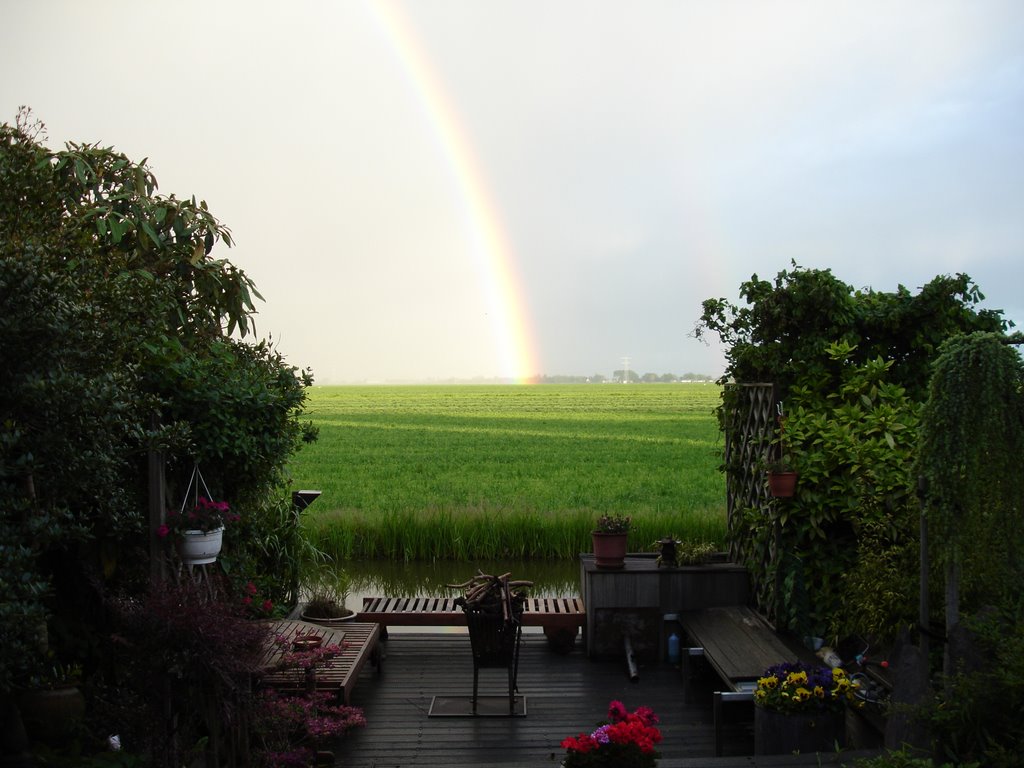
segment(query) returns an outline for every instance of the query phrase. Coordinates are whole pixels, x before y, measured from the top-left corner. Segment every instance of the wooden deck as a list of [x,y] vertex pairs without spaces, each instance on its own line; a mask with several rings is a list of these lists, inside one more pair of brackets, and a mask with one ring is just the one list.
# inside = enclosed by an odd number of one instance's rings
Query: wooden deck
[[[609,700],[618,699],[631,709],[641,705],[651,706],[659,716],[664,737],[659,768],[781,766],[853,764],[848,754],[838,763],[835,755],[753,758],[753,705],[741,703],[730,709],[723,727],[726,757],[713,758],[712,691],[721,685],[711,667],[697,664],[691,698],[684,704],[680,671],[666,663],[640,665],[638,682],[630,682],[624,660],[591,661],[580,647],[565,656],[551,652],[542,633],[524,634],[518,678],[520,694],[526,697],[526,717],[427,717],[434,696],[471,696],[473,669],[469,638],[462,628],[451,633],[395,634],[382,645],[386,658],[381,675],[366,666],[351,697],[351,704],[365,708],[368,727],[351,732],[336,750],[336,765],[358,768],[391,768],[415,766],[500,766],[514,768],[559,765],[564,753],[558,744],[566,737],[590,730],[605,717]],[[481,670],[480,694],[502,695],[506,680],[504,670]]]

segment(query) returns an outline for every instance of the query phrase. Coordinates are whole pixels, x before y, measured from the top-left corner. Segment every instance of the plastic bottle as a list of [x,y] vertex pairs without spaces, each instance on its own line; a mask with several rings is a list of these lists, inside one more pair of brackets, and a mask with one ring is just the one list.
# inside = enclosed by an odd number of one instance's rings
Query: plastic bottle
[[668,661],[673,664],[679,663],[680,659],[680,639],[674,631],[668,639]]

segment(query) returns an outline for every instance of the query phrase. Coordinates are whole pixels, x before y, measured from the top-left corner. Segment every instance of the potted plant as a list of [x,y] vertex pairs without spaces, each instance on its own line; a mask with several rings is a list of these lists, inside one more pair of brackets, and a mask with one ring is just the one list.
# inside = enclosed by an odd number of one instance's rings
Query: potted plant
[[597,526],[592,532],[592,541],[596,567],[603,569],[620,569],[624,567],[624,561],[627,549],[628,535],[631,524],[631,517],[611,514],[605,514],[598,519]]
[[349,575],[343,570],[326,564],[321,564],[305,580],[303,591],[308,597],[300,615],[301,620],[326,626],[330,626],[353,618],[355,613],[346,606],[349,587]]
[[26,732],[32,739],[51,745],[58,744],[70,737],[82,721],[85,713],[85,700],[80,687],[83,670],[80,665],[52,662],[30,677],[29,686],[20,696],[18,702]]
[[788,460],[780,459],[769,464],[767,474],[769,489],[772,496],[778,498],[788,498],[794,495],[796,483],[799,475],[792,467]]
[[683,543],[673,535],[667,536],[655,541],[652,545],[659,554],[656,561],[659,567],[676,567],[678,564],[678,546]]
[[847,705],[858,706],[862,703],[856,696],[858,685],[839,667],[832,668],[800,662],[789,662],[771,666],[758,681],[754,692],[755,712],[755,754],[789,754],[795,751],[806,752],[831,751],[845,742],[845,710]]
[[777,407],[778,435],[773,442],[772,448],[777,457],[768,464],[767,475],[769,490],[772,496],[778,498],[788,498],[794,495],[798,474],[793,467],[786,448],[785,437],[785,416],[782,403],[778,402]]
[[230,511],[230,505],[224,501],[212,501],[200,495],[191,510],[168,510],[165,523],[157,528],[157,535],[162,539],[174,534],[178,553],[184,563],[190,565],[208,564],[215,562],[222,547],[223,534],[226,524],[239,521],[241,516]]
[[629,713],[621,701],[612,701],[609,706],[608,719],[589,734],[584,733],[563,740],[560,745],[567,751],[562,765],[566,768],[586,768],[590,766],[614,766],[618,768],[654,768],[660,755],[655,746],[662,741],[662,734],[656,726],[658,718],[649,707],[640,707]]

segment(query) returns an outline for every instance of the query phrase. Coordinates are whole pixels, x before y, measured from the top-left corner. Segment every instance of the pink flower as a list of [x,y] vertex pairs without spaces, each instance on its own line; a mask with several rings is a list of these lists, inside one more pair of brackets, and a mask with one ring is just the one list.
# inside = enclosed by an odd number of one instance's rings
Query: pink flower
[[625,719],[627,715],[627,711],[623,703],[617,699],[610,702],[608,712],[608,719],[613,722],[616,722]]
[[166,524],[162,524],[156,529],[156,533],[159,538],[165,538],[170,532],[170,528]]

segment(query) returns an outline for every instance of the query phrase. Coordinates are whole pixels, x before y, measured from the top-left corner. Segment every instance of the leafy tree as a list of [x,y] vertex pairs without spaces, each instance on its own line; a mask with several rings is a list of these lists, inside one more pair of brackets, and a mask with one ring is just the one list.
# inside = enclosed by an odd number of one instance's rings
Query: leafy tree
[[951,335],[976,331],[1005,331],[1000,311],[976,308],[985,297],[967,274],[935,277],[915,295],[901,285],[891,294],[866,288],[858,291],[835,277],[830,270],[807,269],[794,264],[791,270],[780,271],[772,283],[755,275],[738,290],[747,306],[739,307],[722,298],[705,300],[693,334],[698,339],[714,332],[726,347],[727,366],[721,382],[770,382],[776,385],[778,397],[784,400],[797,378],[804,375],[818,376],[829,371],[827,348],[831,343],[844,342],[854,351],[850,363],[859,364],[879,357],[892,363],[891,380],[906,388],[912,399],[921,400],[925,395],[931,364],[941,343]]
[[[286,498],[287,457],[316,432],[300,416],[311,374],[288,365],[269,344],[248,342],[257,292],[249,278],[229,261],[211,256],[215,244],[232,245],[231,234],[200,201],[159,195],[150,167],[99,145],[73,144],[53,153],[42,144],[43,128],[23,109],[14,125],[0,125],[0,548],[13,556],[0,568],[3,647],[34,648],[38,628],[22,618],[38,615],[41,604],[54,620],[79,624],[68,636],[95,642],[96,584],[141,590],[148,571],[144,555],[151,535],[146,526],[145,457],[151,447],[167,452],[172,479],[198,459],[220,493],[245,515],[244,540],[237,541],[236,573],[258,565],[271,572],[296,560],[293,517],[283,530],[279,499]],[[0,664],[0,690],[9,688],[23,668],[7,665],[8,653]],[[256,545],[266,535],[277,543]],[[279,585],[278,601],[288,586]],[[15,582],[26,588],[7,590]]]

